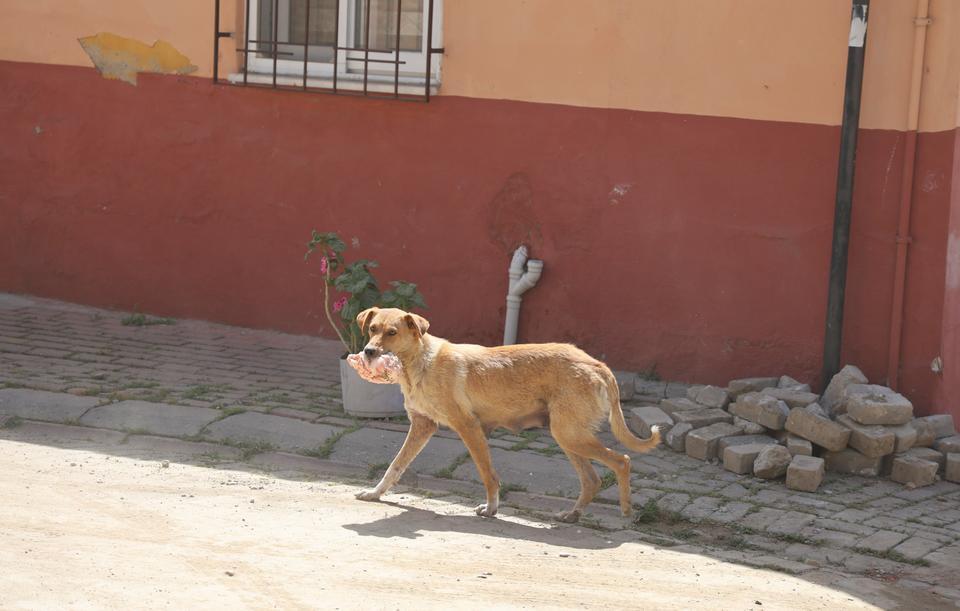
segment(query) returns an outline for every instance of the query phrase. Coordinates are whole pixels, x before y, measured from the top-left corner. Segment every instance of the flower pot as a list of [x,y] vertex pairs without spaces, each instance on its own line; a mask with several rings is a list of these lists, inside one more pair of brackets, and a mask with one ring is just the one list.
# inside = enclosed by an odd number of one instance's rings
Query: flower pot
[[346,359],[340,359],[340,370],[343,406],[346,413],[352,416],[362,418],[385,418],[405,415],[404,400],[399,384],[375,384],[362,379],[352,367],[347,363]]

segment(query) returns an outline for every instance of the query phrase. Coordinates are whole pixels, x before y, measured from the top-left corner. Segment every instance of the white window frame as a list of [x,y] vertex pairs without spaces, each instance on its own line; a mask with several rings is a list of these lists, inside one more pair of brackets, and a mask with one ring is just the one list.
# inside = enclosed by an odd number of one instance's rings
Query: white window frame
[[[407,63],[400,65],[400,82],[407,85],[423,83],[426,70],[428,31],[429,0],[423,0],[422,46],[419,52],[401,51],[399,59]],[[360,48],[363,41],[356,41],[356,5],[362,0],[340,0],[337,29],[340,34],[337,46]],[[362,51],[335,51],[339,56],[336,60],[338,81],[347,89],[351,83],[363,79],[363,62],[359,60],[366,54]],[[259,57],[257,52],[250,51],[247,55],[247,70],[252,75],[272,75],[274,71],[274,59],[270,57]],[[275,0],[250,0],[249,30],[246,35],[246,47],[252,49],[259,46],[251,40],[257,40],[260,3]],[[276,61],[276,75],[303,77],[304,60],[290,60],[279,56]],[[334,62],[307,61],[307,78],[332,80]],[[443,0],[434,0],[433,48],[442,48],[442,14]],[[375,70],[393,69],[393,64],[370,63],[369,83],[394,83],[394,74],[372,74]],[[278,12],[278,32],[289,31],[289,4],[300,0],[280,0]],[[431,82],[439,82],[441,54],[435,53],[431,61]],[[371,51],[368,58],[393,60],[395,54],[391,52],[383,53]],[[295,46],[297,43],[279,43]]]

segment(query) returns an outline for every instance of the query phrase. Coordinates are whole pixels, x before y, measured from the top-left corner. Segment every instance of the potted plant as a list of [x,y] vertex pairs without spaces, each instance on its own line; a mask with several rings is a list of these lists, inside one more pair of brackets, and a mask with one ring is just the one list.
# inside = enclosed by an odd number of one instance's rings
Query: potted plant
[[[428,307],[415,284],[403,281],[390,281],[391,289],[382,291],[370,270],[379,266],[376,261],[361,259],[348,263],[343,255],[347,245],[333,232],[320,233],[314,229],[304,257],[306,262],[315,254],[320,256],[319,264],[324,286],[323,304],[327,320],[346,349],[340,360],[341,387],[344,410],[352,416],[374,418],[404,415],[403,396],[398,384],[375,384],[362,379],[347,363],[346,356],[360,352],[369,340],[356,321],[356,317],[362,311],[373,306],[399,308],[405,310]],[[341,294],[331,303],[331,291]]]

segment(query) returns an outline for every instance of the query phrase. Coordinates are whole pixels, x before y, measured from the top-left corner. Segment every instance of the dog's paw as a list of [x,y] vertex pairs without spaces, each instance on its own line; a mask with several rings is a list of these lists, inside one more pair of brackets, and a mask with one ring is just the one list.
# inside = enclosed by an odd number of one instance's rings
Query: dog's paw
[[558,521],[565,523],[575,523],[579,521],[581,514],[580,510],[570,510],[566,511],[563,511],[556,514],[555,517]]
[[494,517],[497,512],[497,506],[489,507],[488,504],[481,504],[475,508],[475,512],[478,516],[485,517]]
[[369,490],[364,490],[356,494],[355,498],[365,501],[378,501],[381,495],[374,488]]

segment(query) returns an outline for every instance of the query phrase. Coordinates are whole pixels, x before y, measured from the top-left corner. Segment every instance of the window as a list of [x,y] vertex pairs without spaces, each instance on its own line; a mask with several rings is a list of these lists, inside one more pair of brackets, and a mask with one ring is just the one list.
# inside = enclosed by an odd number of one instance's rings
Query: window
[[[389,95],[393,97],[429,97],[431,88],[439,83],[441,0],[245,0],[247,40],[239,45],[242,73],[229,76],[231,83],[328,90],[347,93],[361,91],[368,95]],[[217,36],[221,38],[218,13]]]

